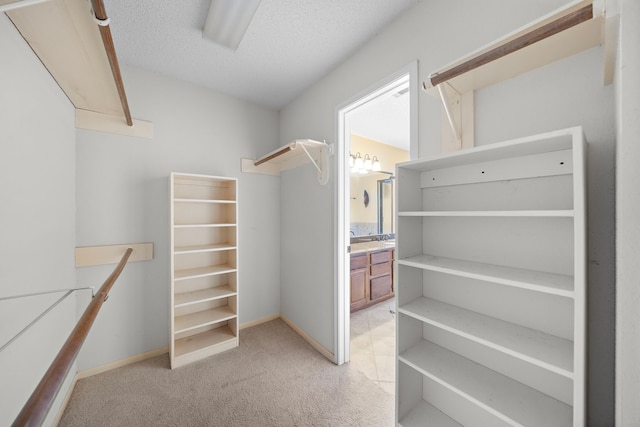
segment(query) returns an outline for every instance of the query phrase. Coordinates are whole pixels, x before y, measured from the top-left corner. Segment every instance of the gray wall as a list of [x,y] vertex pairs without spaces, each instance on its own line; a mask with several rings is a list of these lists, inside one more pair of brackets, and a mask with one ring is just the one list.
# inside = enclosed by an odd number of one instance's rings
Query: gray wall
[[640,25],[640,2],[633,0],[621,0],[622,12],[619,63],[617,82],[617,107],[618,129],[616,198],[617,230],[617,271],[616,368],[616,425],[622,427],[640,425],[640,358],[640,263],[640,192],[637,187],[640,182],[640,146],[639,142],[640,128]]
[[[4,14],[0,14],[0,51],[2,55],[0,103],[0,297],[75,287],[74,256],[75,232],[75,132],[73,107],[60,89]],[[41,321],[0,354],[0,426],[9,425],[15,418],[64,342],[75,323],[76,296],[72,295],[54,309]],[[4,344],[64,293],[0,302],[0,346]],[[55,415],[75,373],[73,368],[45,423],[49,424]]]
[[[154,242],[155,260],[129,264],[112,291],[109,301],[103,308],[79,357],[78,368],[83,370],[167,346],[169,342],[169,229],[168,178],[171,171],[233,177],[239,178],[239,262],[240,324],[280,313],[280,280],[279,177],[240,173],[241,157],[254,158],[278,147],[278,112],[202,88],[138,69],[124,67],[123,78],[134,118],[153,122],[155,134],[151,140],[81,130],[77,130],[77,246],[146,242]],[[81,285],[100,283],[114,266],[79,268],[76,281]]]
[[[583,124],[589,143],[589,329],[589,420],[592,425],[610,425],[613,418],[614,324],[614,276],[613,253],[614,205],[614,150],[615,134],[613,86],[602,86],[602,48],[597,48],[476,93],[476,144],[482,145],[507,139]],[[515,2],[508,0],[434,0],[421,2],[398,19],[335,70],[304,93],[281,112],[281,140],[288,140],[301,136],[334,142],[336,107],[415,59],[419,60],[419,80],[424,81],[430,72],[562,5],[565,1],[543,1]],[[318,186],[309,168],[292,171],[282,177],[282,313],[330,350],[334,350],[335,341],[334,284],[334,206],[333,179],[326,188]],[[441,107],[435,98],[421,91],[419,102],[419,156],[440,152]],[[308,224],[314,224],[313,237],[303,234]]]

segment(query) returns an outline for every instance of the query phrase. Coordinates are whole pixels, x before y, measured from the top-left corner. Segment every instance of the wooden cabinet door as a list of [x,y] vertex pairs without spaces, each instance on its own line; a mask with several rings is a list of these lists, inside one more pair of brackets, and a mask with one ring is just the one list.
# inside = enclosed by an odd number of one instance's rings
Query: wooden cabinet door
[[369,302],[369,290],[367,272],[367,268],[361,268],[363,269],[352,270],[350,275],[351,305],[351,311],[365,305]]

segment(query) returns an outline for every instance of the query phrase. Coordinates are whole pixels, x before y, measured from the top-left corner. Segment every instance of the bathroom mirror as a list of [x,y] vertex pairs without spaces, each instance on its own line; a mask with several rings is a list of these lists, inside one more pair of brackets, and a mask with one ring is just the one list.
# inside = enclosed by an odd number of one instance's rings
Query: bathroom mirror
[[[389,172],[371,172],[363,175],[353,174],[350,178],[350,193],[351,197],[350,230],[351,238],[374,236],[381,234],[391,234],[395,232],[393,221],[394,214],[393,207],[393,180]],[[365,192],[368,196],[368,203],[365,203]]]

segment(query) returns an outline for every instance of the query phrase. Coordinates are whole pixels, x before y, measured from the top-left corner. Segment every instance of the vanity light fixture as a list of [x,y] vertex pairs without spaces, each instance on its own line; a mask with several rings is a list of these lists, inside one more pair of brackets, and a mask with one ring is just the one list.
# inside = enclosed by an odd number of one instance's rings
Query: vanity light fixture
[[369,155],[367,154],[365,154],[363,168],[364,169],[367,171],[373,170],[372,169],[372,161]]
[[373,158],[372,167],[372,171],[379,171],[381,170],[381,166],[380,162],[377,158],[377,156],[374,156]]
[[356,155],[350,154],[349,159],[349,164],[351,173],[358,174],[366,174],[371,171],[376,172],[381,171],[381,165],[379,160],[376,156],[370,157],[369,154],[364,154],[364,159],[358,151]]
[[363,164],[364,164],[363,160],[359,152],[355,155],[354,166],[358,170],[363,168]]

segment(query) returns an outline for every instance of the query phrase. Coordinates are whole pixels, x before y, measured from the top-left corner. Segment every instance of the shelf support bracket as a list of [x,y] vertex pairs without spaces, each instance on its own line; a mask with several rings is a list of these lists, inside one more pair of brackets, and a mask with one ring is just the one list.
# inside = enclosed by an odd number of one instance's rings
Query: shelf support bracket
[[436,86],[445,114],[442,125],[442,152],[456,151],[465,148],[473,147],[474,143],[474,92],[460,93],[448,83],[444,82]]
[[461,132],[459,120],[457,122],[454,116],[460,116],[460,111],[459,106],[461,101],[461,97],[459,93],[455,92],[455,95],[452,97],[448,96],[443,88],[442,84],[437,86],[437,87],[450,127],[453,132],[455,138],[460,144],[461,149]]
[[301,148],[303,149],[305,153],[309,158],[310,160],[317,170],[319,174],[322,174],[322,169],[318,164],[313,158],[313,156],[312,156],[304,145],[305,144],[300,144]]

